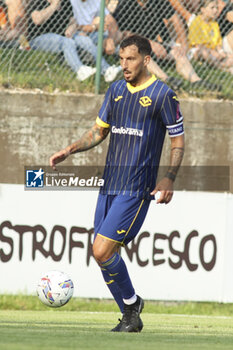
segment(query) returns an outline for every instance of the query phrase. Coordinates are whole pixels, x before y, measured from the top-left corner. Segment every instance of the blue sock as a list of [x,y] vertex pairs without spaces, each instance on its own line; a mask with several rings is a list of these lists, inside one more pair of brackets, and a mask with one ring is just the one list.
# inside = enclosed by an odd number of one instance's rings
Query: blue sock
[[131,282],[126,266],[123,259],[122,258],[118,253],[114,253],[112,257],[106,261],[101,263],[101,267],[107,271],[109,275],[112,279],[117,285],[120,292],[122,298],[124,299],[128,299],[132,297],[135,293],[134,289]]
[[101,267],[101,271],[104,279],[111,293],[119,307],[122,313],[123,313],[124,308],[124,304],[123,299],[121,293],[117,284],[114,280],[112,276],[109,276],[109,274],[106,269],[102,268]]

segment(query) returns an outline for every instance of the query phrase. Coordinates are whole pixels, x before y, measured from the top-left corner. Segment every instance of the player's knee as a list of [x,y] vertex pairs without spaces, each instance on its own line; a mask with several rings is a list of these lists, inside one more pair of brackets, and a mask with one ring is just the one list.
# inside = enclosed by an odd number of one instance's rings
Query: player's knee
[[102,248],[103,247],[101,247],[98,245],[94,243],[93,246],[93,255],[95,259],[98,263],[100,263],[104,261],[104,254],[105,256],[104,252],[105,253]]
[[111,253],[102,246],[98,244],[94,244],[96,243],[94,241],[93,248],[93,255],[95,259],[98,263],[102,263],[106,261],[111,257]]

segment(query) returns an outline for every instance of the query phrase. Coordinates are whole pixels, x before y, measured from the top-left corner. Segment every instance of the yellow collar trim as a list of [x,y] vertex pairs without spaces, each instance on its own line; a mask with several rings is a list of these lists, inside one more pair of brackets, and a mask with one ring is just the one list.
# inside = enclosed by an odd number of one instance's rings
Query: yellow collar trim
[[154,76],[156,75],[152,75],[150,79],[148,80],[143,84],[135,87],[133,86],[129,83],[127,83],[127,87],[128,89],[132,94],[145,89],[151,85],[151,84],[157,80],[158,79]]

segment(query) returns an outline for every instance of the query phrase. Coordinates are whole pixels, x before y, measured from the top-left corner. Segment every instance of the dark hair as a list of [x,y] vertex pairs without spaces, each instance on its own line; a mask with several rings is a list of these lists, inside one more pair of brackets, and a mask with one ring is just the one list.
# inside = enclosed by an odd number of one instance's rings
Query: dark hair
[[151,55],[152,48],[151,47],[149,40],[144,37],[135,34],[127,37],[120,43],[120,48],[123,49],[129,46],[134,45],[138,48],[138,52],[141,54],[147,55]]

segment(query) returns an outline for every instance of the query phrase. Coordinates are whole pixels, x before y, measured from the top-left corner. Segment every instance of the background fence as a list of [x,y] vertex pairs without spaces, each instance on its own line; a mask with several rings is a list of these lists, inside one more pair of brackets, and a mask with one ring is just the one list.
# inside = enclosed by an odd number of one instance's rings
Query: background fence
[[[80,67],[77,63],[77,57],[81,60],[81,64],[91,67],[96,67],[96,58],[93,52],[97,53],[97,43],[100,18],[94,7],[100,6],[101,0],[49,0],[0,0],[0,84],[8,88],[15,87],[39,89],[51,92],[55,91],[94,92],[94,75],[81,82],[77,78],[77,72]],[[142,34],[153,41],[153,58],[157,65],[155,72],[160,79],[166,80],[175,89],[179,89],[180,93],[201,95],[210,94],[215,97],[221,97],[233,99],[233,73],[230,68],[221,68],[224,57],[220,60],[194,60],[189,50],[188,35],[190,20],[193,14],[198,14],[201,0],[190,1],[120,0],[105,1],[106,8],[113,17],[106,16],[104,38],[110,38],[109,44],[114,42],[115,50],[108,50],[108,46],[103,47],[103,53],[107,66],[118,65],[118,52],[120,39],[131,32]],[[232,33],[225,14],[219,23],[224,36]],[[232,1],[218,1],[218,15],[228,8],[233,10]],[[77,21],[78,16],[75,7],[80,11],[83,6],[88,17],[82,16],[83,24]],[[192,74],[197,75],[200,80],[213,85],[192,84]],[[100,91],[104,92],[109,83],[104,81],[104,73],[101,77]],[[85,42],[75,41],[77,30]],[[58,36],[44,37],[49,33],[56,33]],[[84,22],[91,18],[90,23]],[[121,72],[116,77],[121,78]],[[40,42],[38,37],[42,35]]]

